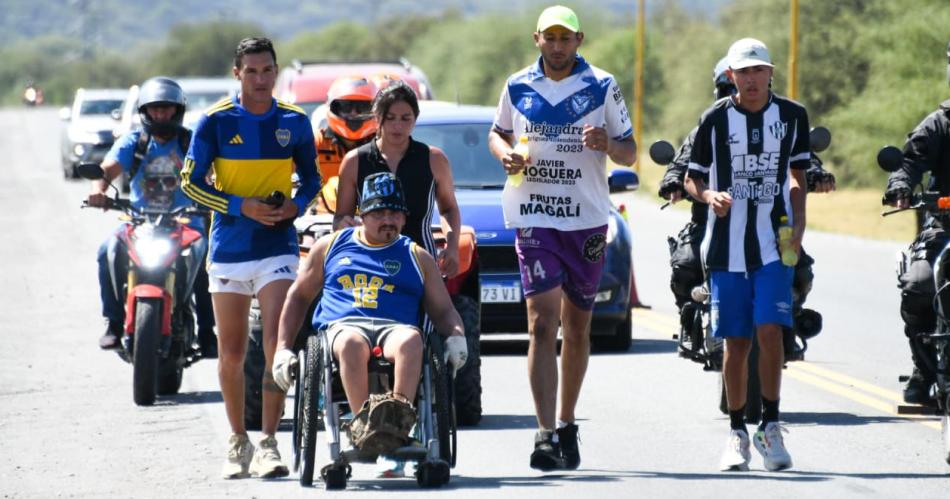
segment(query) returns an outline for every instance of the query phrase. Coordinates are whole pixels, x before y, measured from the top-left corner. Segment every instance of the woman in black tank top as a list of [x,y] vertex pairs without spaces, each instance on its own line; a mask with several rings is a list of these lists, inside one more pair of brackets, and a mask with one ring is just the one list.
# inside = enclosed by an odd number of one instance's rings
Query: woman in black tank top
[[435,256],[435,248],[430,226],[434,206],[438,206],[443,232],[446,236],[447,246],[437,260],[443,274],[451,278],[458,273],[458,248],[461,220],[459,209],[454,194],[454,187],[449,160],[441,150],[414,140],[410,137],[420,110],[414,92],[409,86],[399,80],[377,93],[373,106],[379,125],[376,139],[348,153],[341,164],[337,197],[337,209],[334,219],[334,230],[357,224],[354,215],[361,196],[360,189],[366,177],[377,172],[393,172],[401,180],[409,210],[406,223],[402,233]]

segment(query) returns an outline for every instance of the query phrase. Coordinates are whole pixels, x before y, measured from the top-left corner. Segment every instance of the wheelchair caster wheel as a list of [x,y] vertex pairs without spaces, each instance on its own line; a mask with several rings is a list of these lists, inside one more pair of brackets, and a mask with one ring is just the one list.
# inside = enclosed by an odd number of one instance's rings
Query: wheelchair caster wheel
[[428,462],[420,463],[416,472],[417,481],[420,486],[426,488],[437,488],[449,482],[450,478],[450,472],[449,465],[444,461],[440,460],[433,462]]
[[322,470],[321,473],[323,479],[327,490],[341,490],[346,488],[347,479],[351,476],[351,468],[347,465],[339,466],[329,465]]

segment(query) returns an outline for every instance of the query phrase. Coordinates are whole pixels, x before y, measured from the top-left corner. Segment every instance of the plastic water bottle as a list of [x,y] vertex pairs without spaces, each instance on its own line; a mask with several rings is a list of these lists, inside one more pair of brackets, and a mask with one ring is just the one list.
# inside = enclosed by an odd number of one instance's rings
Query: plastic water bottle
[[[528,142],[528,137],[525,135],[521,135],[518,142],[513,149],[513,153],[519,155],[523,158],[528,159],[530,152]],[[523,181],[523,169],[517,173],[508,175],[508,181],[515,187],[520,186]]]
[[798,261],[798,255],[791,245],[791,241],[793,237],[793,229],[791,225],[789,225],[787,216],[782,216],[780,219],[780,225],[778,229],[779,249],[782,263],[787,266],[794,267]]

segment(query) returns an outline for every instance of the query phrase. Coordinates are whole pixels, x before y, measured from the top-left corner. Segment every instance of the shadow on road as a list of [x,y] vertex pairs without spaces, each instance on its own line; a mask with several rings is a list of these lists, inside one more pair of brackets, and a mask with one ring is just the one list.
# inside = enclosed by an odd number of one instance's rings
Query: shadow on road
[[199,391],[193,392],[180,393],[172,396],[161,397],[156,405],[183,405],[213,403],[223,403],[223,398],[220,391]]
[[485,414],[478,425],[464,428],[465,431],[486,431],[512,429],[537,429],[537,421],[535,415],[519,415],[497,414]]
[[781,412],[781,419],[789,424],[800,425],[811,425],[852,426],[885,423],[910,423],[916,420],[907,417],[880,415],[857,415],[848,413],[834,412],[823,413],[813,412]]
[[[634,339],[631,346],[628,350],[620,352],[597,347],[592,345],[590,353],[598,355],[625,355],[648,354],[661,354],[674,353],[677,348],[676,340],[646,339]],[[481,355],[500,356],[526,356],[528,348],[528,339],[498,340],[487,339],[484,335],[481,340],[480,349]],[[560,352],[561,341],[558,339],[558,351]]]

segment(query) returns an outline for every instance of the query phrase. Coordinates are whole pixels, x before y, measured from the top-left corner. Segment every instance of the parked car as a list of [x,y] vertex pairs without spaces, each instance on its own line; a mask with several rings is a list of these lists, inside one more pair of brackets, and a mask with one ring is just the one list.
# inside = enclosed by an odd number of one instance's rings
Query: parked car
[[420,99],[428,100],[433,98],[432,89],[424,72],[404,58],[397,61],[306,61],[294,60],[291,64],[280,71],[275,86],[274,94],[277,98],[300,107],[310,116],[317,107],[326,102],[329,87],[337,78],[350,75],[361,76],[372,79],[387,76],[405,81],[415,90]]
[[[514,244],[516,230],[505,228],[501,199],[506,176],[498,161],[488,152],[487,139],[493,120],[495,108],[482,106],[464,106],[442,102],[420,102],[421,112],[413,134],[415,139],[440,148],[445,152],[451,163],[463,224],[472,226],[476,234],[476,258],[478,263],[471,272],[448,282],[448,287],[470,287],[480,290],[482,334],[527,332],[526,308]],[[632,237],[627,221],[618,209],[612,207],[608,223],[606,261],[595,302],[592,323],[592,341],[597,347],[627,351],[631,342]],[[628,168],[618,168],[609,175],[611,191],[634,189],[639,185],[636,174]]]
[[75,168],[82,162],[97,162],[102,160],[114,142],[113,130],[119,117],[128,91],[123,89],[88,89],[80,88],[76,92],[72,106],[60,109],[60,118],[67,122],[62,134],[61,149],[62,170],[65,178],[79,178]]

